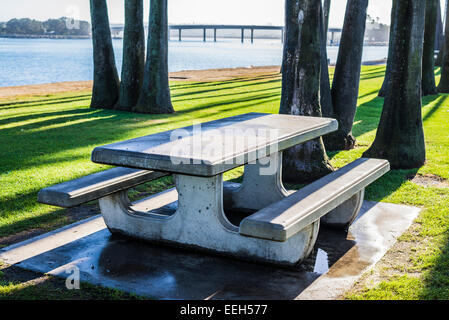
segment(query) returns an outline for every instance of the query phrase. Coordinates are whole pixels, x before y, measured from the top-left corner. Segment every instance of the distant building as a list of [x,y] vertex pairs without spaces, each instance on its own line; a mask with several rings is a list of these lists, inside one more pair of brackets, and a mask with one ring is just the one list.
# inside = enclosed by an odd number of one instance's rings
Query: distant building
[[366,24],[365,39],[365,45],[388,45],[389,37],[390,26],[380,23],[368,15]]
[[[115,39],[119,39],[123,38],[124,34],[124,24],[110,24],[111,36]],[[145,31],[146,31],[148,27],[146,25],[145,27]]]

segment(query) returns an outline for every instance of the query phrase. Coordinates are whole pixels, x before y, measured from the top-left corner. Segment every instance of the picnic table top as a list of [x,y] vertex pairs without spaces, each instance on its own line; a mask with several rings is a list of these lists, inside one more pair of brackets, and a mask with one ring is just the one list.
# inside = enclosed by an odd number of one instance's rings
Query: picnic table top
[[325,118],[259,113],[249,113],[173,130],[158,133],[95,148],[92,153],[92,162],[127,167],[200,176],[213,176],[258,159],[337,130],[338,124],[335,119]]

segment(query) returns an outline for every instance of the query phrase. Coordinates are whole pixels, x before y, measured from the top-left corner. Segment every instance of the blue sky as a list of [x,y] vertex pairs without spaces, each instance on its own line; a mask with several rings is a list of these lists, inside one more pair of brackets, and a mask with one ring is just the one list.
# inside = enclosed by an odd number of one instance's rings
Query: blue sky
[[[168,0],[169,6],[169,23],[191,23],[250,24],[261,24],[284,25],[284,0]],[[41,20],[66,16],[89,20],[89,0],[17,0],[11,1],[2,1],[2,9],[0,13],[0,21],[6,21],[15,17],[19,18],[28,17]],[[389,23],[391,6],[391,0],[370,0],[368,12],[372,17],[379,17],[381,23]],[[330,27],[341,27],[344,19],[346,0],[332,0]],[[110,19],[111,23],[123,23],[123,6],[124,0],[108,0]],[[144,0],[145,6],[145,18],[148,14],[148,0]]]

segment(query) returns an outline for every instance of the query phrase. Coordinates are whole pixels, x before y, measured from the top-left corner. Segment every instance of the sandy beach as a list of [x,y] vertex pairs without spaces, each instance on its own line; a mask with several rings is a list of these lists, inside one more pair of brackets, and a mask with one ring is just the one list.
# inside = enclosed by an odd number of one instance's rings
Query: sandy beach
[[[206,82],[215,81],[221,81],[245,77],[252,77],[270,74],[280,74],[280,66],[263,66],[257,67],[253,66],[251,67],[229,68],[198,70],[187,70],[170,73],[170,81],[177,81]],[[0,87],[0,99],[9,99],[20,96],[22,97],[46,95],[67,92],[91,91],[92,87],[92,81],[73,81],[71,82],[61,82],[44,84],[4,87]],[[362,65],[386,65],[386,59],[380,60],[363,62]]]
[[[170,81],[191,81],[195,82],[212,81],[220,81],[243,77],[251,77],[269,74],[275,74],[280,72],[280,66],[266,66],[264,67],[235,68],[200,70],[194,70],[182,71],[170,73]],[[8,99],[20,96],[27,96],[44,95],[68,92],[90,91],[92,87],[92,81],[77,81],[75,82],[62,82],[46,84],[31,85],[7,87],[0,87],[0,99]]]
[[[206,82],[215,81],[221,81],[245,77],[253,77],[270,74],[280,74],[280,66],[267,66],[253,67],[228,68],[201,70],[187,70],[170,73],[170,81],[177,81]],[[73,81],[71,82],[61,82],[44,84],[4,87],[0,87],[0,99],[8,99],[20,96],[22,97],[46,95],[67,92],[91,91],[92,87],[92,81]],[[386,65],[386,59],[381,60],[363,62],[362,65]]]

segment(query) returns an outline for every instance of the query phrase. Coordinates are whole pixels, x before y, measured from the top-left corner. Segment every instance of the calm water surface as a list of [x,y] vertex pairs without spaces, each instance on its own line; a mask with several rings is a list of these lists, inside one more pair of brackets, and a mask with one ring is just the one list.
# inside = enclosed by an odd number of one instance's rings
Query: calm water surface
[[[92,62],[92,44],[90,39],[81,40],[23,39],[8,39],[0,38],[0,86],[12,86],[69,81],[75,81],[92,80],[93,67]],[[215,43],[210,41],[205,43],[198,39],[186,39],[181,42],[175,41],[169,41],[169,71],[192,70],[257,66],[280,65],[282,57],[282,45],[279,40],[266,40],[256,39],[254,44],[247,42],[243,44],[238,40],[220,40]],[[365,47],[363,61],[383,59],[387,56],[388,47]],[[122,57],[122,40],[113,40],[117,66],[120,73]],[[332,62],[336,60],[338,52],[338,47],[328,47],[328,55]]]

